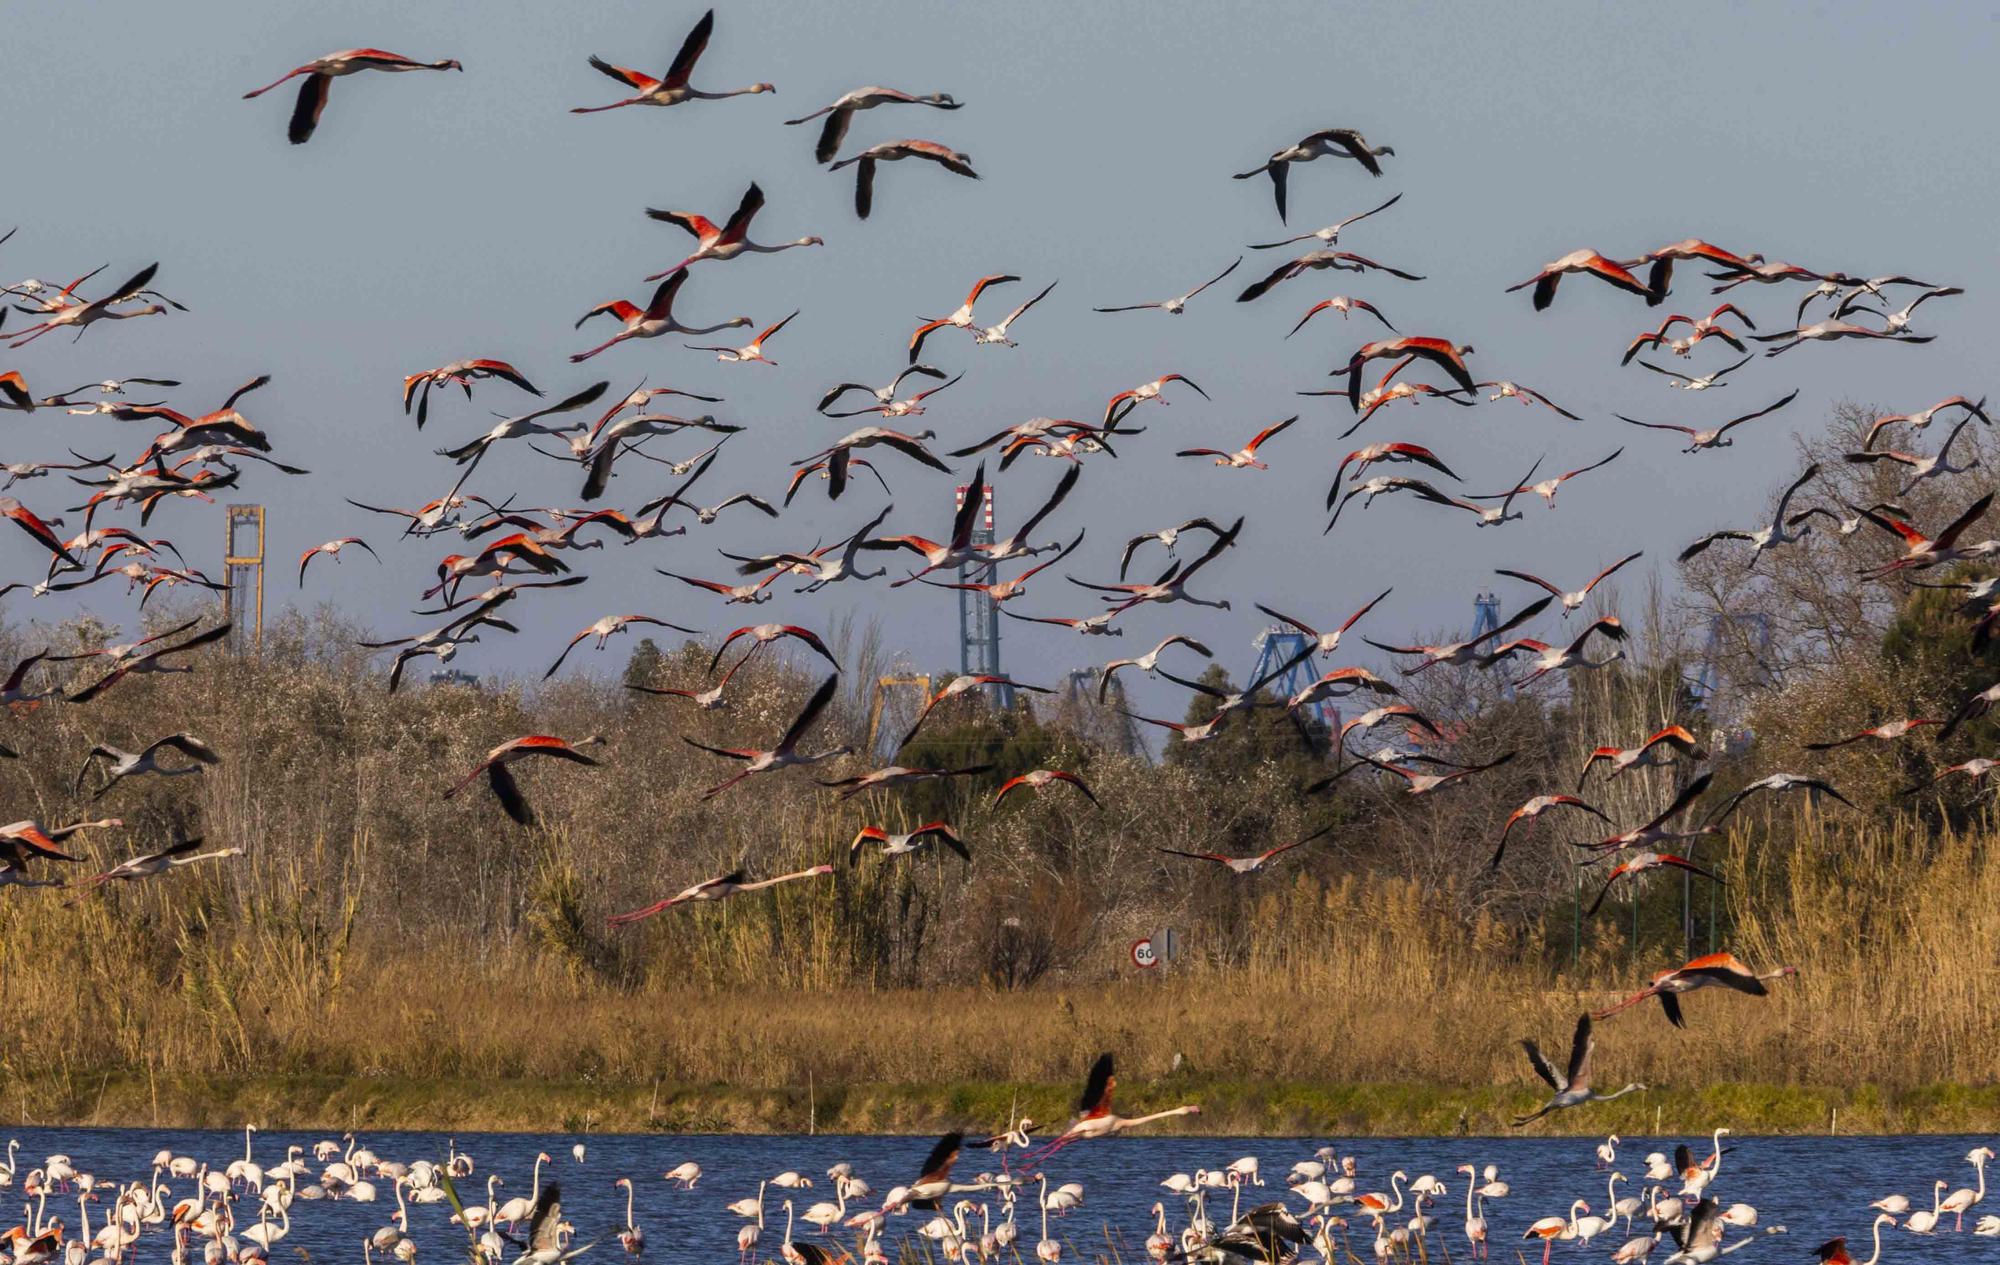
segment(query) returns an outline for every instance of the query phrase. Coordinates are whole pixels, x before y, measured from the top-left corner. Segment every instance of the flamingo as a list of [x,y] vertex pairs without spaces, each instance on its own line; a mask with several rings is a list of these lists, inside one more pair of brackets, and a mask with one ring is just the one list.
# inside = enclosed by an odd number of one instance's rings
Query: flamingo
[[1603,569],[1579,590],[1567,591],[1532,573],[1507,569],[1495,569],[1497,574],[1524,581],[1541,588],[1559,601],[1565,618],[1582,606],[1597,585],[1620,569],[1643,556],[1643,551],[1635,551]]
[[1181,373],[1169,373],[1148,382],[1116,394],[1107,401],[1102,427],[1106,432],[1114,429],[1132,410],[1142,403],[1151,402],[1167,405],[1171,403],[1162,395],[1166,384],[1177,382],[1184,384],[1206,399],[1210,398],[1199,385]]
[[1835,341],[1847,339],[1882,340],[1912,344],[1926,343],[1934,339],[1934,335],[1917,335],[1895,330],[1880,330],[1839,320],[1828,320],[1770,334],[1752,335],[1755,341],[1780,343],[1764,352],[1768,358],[1780,355],[1809,341]]
[[711,798],[748,777],[791,767],[815,764],[851,753],[851,747],[842,745],[814,754],[798,752],[797,744],[829,704],[838,686],[839,677],[837,673],[827,676],[773,747],[767,750],[716,748],[683,736],[687,744],[716,755],[745,762],[744,770],[704,792],[703,799]]
[[1763,408],[1736,417],[1713,429],[1701,430],[1680,424],[1644,422],[1622,414],[1613,414],[1620,420],[1643,428],[1678,432],[1688,437],[1689,445],[1682,451],[1689,453],[1732,446],[1734,441],[1729,432],[1736,427],[1782,409],[1796,398],[1800,391],[1796,389],[1780,400]]
[[1850,464],[1870,464],[1890,462],[1904,466],[1910,471],[1910,478],[1897,495],[1905,496],[1922,482],[1928,479],[1967,472],[1980,466],[1980,459],[1975,457],[1962,465],[1953,464],[1948,456],[1959,436],[1974,419],[1969,412],[1951,431],[1937,453],[1927,456],[1891,450],[1869,450],[1844,454],[1843,460]]
[[1830,740],[1802,743],[1803,750],[1822,751],[1835,749],[1866,740],[1889,742],[1902,738],[1916,728],[1943,724],[1941,721],[1918,718],[1909,718],[1880,724],[1851,735]]
[[1985,397],[1976,402],[1961,394],[1953,396],[1915,413],[1883,415],[1872,421],[1864,440],[1864,449],[1870,449],[1880,431],[1892,426],[1906,424],[1918,431],[1926,429],[1938,413],[1949,408],[1960,408],[1990,426],[1992,421],[1985,412]]
[[422,62],[378,49],[361,48],[334,52],[299,66],[267,85],[244,94],[244,99],[254,99],[296,77],[305,76],[288,127],[288,139],[293,145],[303,144],[311,138],[327,102],[331,82],[335,78],[370,70],[391,73],[400,73],[422,70],[463,72],[459,60],[448,59],[432,62]]
[[135,881],[156,876],[206,860],[242,856],[244,851],[240,846],[200,853],[193,851],[205,841],[200,835],[177,842],[162,850],[130,858],[87,880],[83,885],[84,891],[92,890],[112,881]]
[[1093,308],[1093,312],[1106,313],[1159,309],[1173,315],[1179,315],[1183,313],[1188,302],[1205,290],[1233,273],[1242,262],[1240,255],[1232,264],[1213,277],[1188,291],[1163,301]]
[[[154,741],[137,753],[128,752],[104,743],[97,744],[89,751],[74,780],[72,793],[80,791],[86,776],[102,761],[108,766],[106,779],[90,796],[94,802],[125,778],[152,774],[164,777],[176,777],[200,774],[206,766],[221,764],[222,758],[214,749],[191,733],[178,732]],[[166,750],[176,751],[191,758],[193,763],[178,768],[162,768],[157,757]]]
[[1299,418],[1296,414],[1261,430],[1242,448],[1231,452],[1206,447],[1181,450],[1175,454],[1180,457],[1205,456],[1214,458],[1213,465],[1237,469],[1249,468],[1263,470],[1270,468],[1267,464],[1257,460],[1256,453],[1263,443],[1295,424]]
[[1761,254],[1742,256],[1700,239],[1689,238],[1660,248],[1625,266],[1635,269],[1641,262],[1650,264],[1647,286],[1649,306],[1658,304],[1667,294],[1674,262],[1701,260],[1731,271],[1747,271],[1762,265],[1764,258]]
[[1327,246],[1332,246],[1338,243],[1340,232],[1350,225],[1379,213],[1398,203],[1402,195],[1399,193],[1373,209],[1351,216],[1319,229],[1275,242],[1251,245],[1251,249],[1276,249],[1310,239],[1316,240]]
[[1633,1092],[1642,1092],[1648,1087],[1635,1081],[1608,1095],[1591,1089],[1594,1042],[1591,1016],[1586,1013],[1579,1017],[1574,1032],[1566,1071],[1560,1076],[1531,1038],[1522,1040],[1521,1045],[1536,1073],[1556,1091],[1555,1095],[1536,1111],[1513,1122],[1518,1128],[1554,1111],[1571,1108],[1594,1102],[1610,1101]]
[[302,589],[307,566],[313,557],[323,554],[332,558],[338,563],[341,550],[347,546],[356,546],[380,562],[380,556],[361,538],[351,536],[334,539],[306,550],[302,555],[300,561],[298,583]]
[[705,335],[724,329],[747,326],[753,323],[750,317],[740,316],[709,326],[685,326],[674,317],[672,310],[675,297],[688,276],[687,270],[681,267],[660,283],[644,310],[623,299],[599,303],[576,322],[577,328],[594,316],[608,313],[623,323],[624,329],[605,342],[570,357],[572,363],[580,363],[628,339],[657,337],[669,333]]
[[1542,598],[1528,605],[1491,630],[1467,641],[1437,645],[1396,646],[1364,638],[1365,643],[1388,653],[1420,656],[1422,661],[1413,667],[1401,669],[1402,675],[1413,676],[1440,664],[1456,666],[1471,662],[1478,657],[1479,647],[1485,642],[1496,639],[1538,616],[1552,602],[1553,598]]
[[[1967,552],[1956,547],[1958,538],[1985,514],[1995,496],[1989,492],[1976,500],[1935,537],[1928,537],[1905,520],[1871,509],[1861,511],[1862,516],[1872,524],[1900,538],[1906,547],[1903,556],[1865,573],[1865,578],[1881,579],[1905,569],[1926,569],[1961,558]],[[1941,737],[1948,737],[1955,726],[1949,724]]]
[[[1621,359],[1621,365],[1629,365],[1641,350],[1665,346],[1675,355],[1683,357],[1691,355],[1693,348],[1706,338],[1718,337],[1739,353],[1747,351],[1741,335],[1720,324],[1720,318],[1730,314],[1742,321],[1747,329],[1754,331],[1756,327],[1753,321],[1733,304],[1724,302],[1706,316],[1696,319],[1677,313],[1669,316],[1654,330],[1640,334],[1629,344]],[[1684,338],[1671,337],[1670,331],[1680,324],[1688,325],[1691,332]]]
[[913,363],[900,371],[888,385],[878,388],[855,382],[840,383],[828,390],[816,406],[817,410],[823,413],[849,391],[860,391],[873,396],[877,404],[871,409],[861,410],[881,412],[885,416],[899,416],[915,410],[905,408],[902,413],[888,412],[896,403],[897,393],[904,380],[914,374],[941,381],[948,377],[943,371],[929,365]]
[[917,104],[945,110],[958,110],[962,105],[948,93],[939,92],[917,95],[894,89],[872,85],[846,92],[831,104],[801,117],[784,121],[789,126],[801,125],[823,116],[827,118],[815,145],[815,160],[823,165],[832,160],[848,131],[855,113],[890,104]]
[[1261,165],[1233,176],[1240,181],[1267,173],[1272,183],[1275,203],[1282,223],[1286,220],[1288,175],[1292,164],[1310,162],[1324,156],[1340,156],[1354,159],[1372,176],[1379,178],[1383,173],[1379,158],[1396,154],[1390,146],[1371,146],[1359,131],[1349,128],[1334,128],[1317,131],[1276,152]]
[[871,842],[879,844],[884,859],[917,853],[939,841],[969,863],[972,858],[963,840],[949,823],[932,820],[907,833],[894,834],[874,826],[863,826],[851,842],[848,851],[850,869],[858,864],[864,845]]
[[1292,850],[1323,837],[1332,831],[1333,826],[1329,824],[1300,839],[1268,849],[1261,853],[1246,857],[1234,857],[1205,852],[1194,852],[1156,846],[1154,850],[1166,854],[1215,863],[1232,873],[1239,876],[1259,873],[1274,859]]
[[1937,1224],[1942,1214],[1942,1195],[1948,1184],[1943,1178],[1934,1182],[1934,1205],[1932,1210],[1917,1209],[1910,1212],[1903,1223],[1904,1228],[1914,1234],[1928,1236],[1934,1233]]
[[1660,767],[1676,762],[1668,753],[1673,752],[1689,760],[1698,761],[1706,759],[1707,753],[1687,729],[1679,725],[1670,725],[1656,732],[1635,748],[1598,747],[1586,758],[1576,786],[1580,789],[1593,767],[1602,761],[1610,764],[1610,777],[1615,778],[1630,769]]
[[1136,667],[1149,675],[1157,668],[1162,652],[1174,645],[1185,645],[1205,658],[1213,658],[1213,653],[1206,646],[1190,637],[1180,634],[1174,634],[1164,639],[1150,651],[1135,658],[1113,660],[1099,668],[1099,681],[1098,702],[1104,704],[1108,690],[1118,671],[1126,667]]
[[897,744],[898,751],[912,742],[928,717],[937,706],[980,688],[996,686],[1042,694],[1053,693],[1049,688],[1023,684],[1003,674],[971,673],[955,677],[928,699],[911,726]]
[[1663,867],[1677,868],[1720,885],[1725,881],[1721,877],[1682,856],[1645,849],[1640,849],[1627,852],[1628,858],[1612,868],[1593,903],[1585,913],[1585,917],[1594,917],[1612,887],[1619,879]]
[[1077,1106],[1077,1116],[1063,1132],[1024,1161],[1039,1165],[1050,1155],[1077,1141],[1107,1137],[1160,1120],[1201,1113],[1199,1105],[1188,1104],[1137,1117],[1119,1116],[1113,1109],[1113,1093],[1116,1081],[1113,1055],[1108,1052],[1100,1055],[1091,1068]]
[[1823,780],[1796,774],[1778,772],[1749,783],[1728,800],[1725,805],[1708,819],[1711,825],[1718,825],[1752,795],[1762,792],[1784,793],[1803,790],[1808,792],[1816,803],[1818,795],[1825,795],[1851,809],[1856,807],[1829,783]]
[[1634,276],[1626,267],[1594,250],[1586,248],[1574,251],[1547,264],[1534,276],[1507,288],[1508,294],[1533,286],[1532,307],[1539,312],[1551,307],[1563,276],[1573,274],[1593,276],[1619,289],[1646,297],[1651,304],[1660,300],[1653,297],[1647,285]]
[[948,326],[969,331],[976,328],[973,317],[974,307],[982,293],[989,287],[1019,281],[1020,277],[1014,274],[991,274],[980,278],[972,286],[963,304],[944,318],[924,318],[909,340],[909,359],[911,365],[916,365],[924,341],[933,330]]
[[1242,303],[1253,302],[1284,282],[1300,277],[1311,271],[1326,270],[1360,273],[1383,272],[1404,280],[1421,281],[1427,278],[1379,262],[1371,258],[1350,252],[1330,250],[1313,250],[1280,265],[1262,278],[1248,285],[1238,296],[1236,301]]
[[1489,869],[1499,867],[1509,836],[1516,823],[1525,820],[1532,821],[1551,808],[1562,807],[1578,808],[1611,824],[1611,819],[1603,811],[1572,795],[1546,794],[1533,797],[1510,814],[1504,826],[1498,846],[1489,863]]
[[631,105],[672,106],[691,100],[717,100],[731,97],[775,92],[774,86],[766,82],[755,83],[743,88],[717,92],[702,91],[691,86],[691,76],[711,37],[715,12],[710,8],[697,22],[688,34],[665,75],[658,79],[639,71],[613,65],[594,55],[589,58],[590,65],[604,75],[624,83],[634,90],[635,95],[606,105],[572,108],[571,112],[580,114],[605,111]]
[[427,418],[428,404],[433,387],[460,386],[469,401],[475,381],[494,379],[505,381],[535,396],[543,394],[521,372],[505,361],[487,358],[476,358],[453,362],[437,368],[409,375],[404,380],[403,405],[406,416],[410,413],[413,400],[416,405],[417,428],[421,430]]
[[1656,973],[1648,987],[1605,1010],[1595,1013],[1594,1018],[1601,1020],[1652,997],[1658,997],[1667,1018],[1676,1027],[1686,1027],[1678,998],[1682,995],[1706,987],[1723,987],[1754,996],[1766,996],[1765,981],[1796,975],[1797,967],[1785,966],[1763,973],[1755,972],[1729,952],[1699,956],[1680,967]]
[[1063,782],[1073,786],[1095,806],[1100,806],[1094,794],[1081,778],[1066,771],[1051,769],[1038,769],[1010,778],[999,787],[992,802],[995,807],[1010,793],[1016,789],[1024,787],[1038,792],[1056,782]]
[[830,865],[817,865],[807,869],[755,881],[747,881],[746,872],[740,869],[696,884],[671,897],[641,909],[612,916],[608,921],[612,927],[621,927],[650,917],[682,903],[719,901],[742,893],[761,890],[797,880],[833,875],[835,869]]
[[800,313],[796,310],[791,314],[760,332],[752,342],[740,347],[701,345],[688,345],[689,349],[716,352],[718,361],[729,363],[761,363],[775,367],[776,363],[765,356],[762,349],[765,341],[780,331]]
[[696,239],[697,249],[678,263],[644,278],[647,282],[656,282],[704,260],[728,261],[747,253],[773,254],[796,248],[825,245],[819,236],[808,236],[779,244],[763,245],[750,241],[748,237],[751,222],[765,204],[765,196],[759,184],[753,182],[742,196],[736,209],[721,226],[699,214],[669,209],[647,208],[648,218],[681,228]]
[[1285,338],[1289,339],[1314,317],[1321,312],[1330,310],[1339,312],[1345,321],[1354,310],[1366,311],[1392,332],[1399,332],[1378,307],[1368,301],[1342,295],[1320,301],[1309,308]]
[[1667,387],[1693,392],[1728,386],[1722,379],[1750,362],[1755,356],[1748,355],[1707,374],[1696,376],[1665,368],[1643,360],[1638,361],[1639,366],[1668,378]]
[[914,158],[930,161],[955,174],[972,179],[980,178],[967,155],[931,140],[907,139],[875,145],[855,155],[832,163],[828,170],[835,171],[857,163],[855,206],[858,218],[867,219],[872,208],[873,187],[878,163]]
[[[9,344],[10,348],[18,349],[57,329],[76,329],[79,338],[88,326],[102,320],[120,320],[160,314],[168,309],[158,304],[148,304],[138,308],[118,309],[115,305],[145,293],[159,267],[157,262],[145,267],[102,298],[86,302],[72,297],[75,287],[96,274],[88,274],[63,289],[57,298],[44,304],[42,321],[17,332],[22,335]],[[18,386],[13,398],[18,402]]]
[[1473,347],[1430,336],[1405,336],[1389,340],[1379,340],[1365,344],[1355,352],[1346,366],[1334,371],[1333,377],[1345,373],[1349,378],[1347,394],[1355,412],[1360,411],[1360,375],[1362,367],[1373,360],[1412,357],[1424,359],[1444,370],[1462,390],[1472,394],[1479,388],[1466,366],[1464,357],[1475,353]]
[[1496,659],[1519,646],[1539,652],[1531,664],[1533,671],[1513,683],[1515,688],[1525,687],[1550,672],[1599,669],[1625,657],[1621,649],[1600,660],[1590,660],[1585,657],[1585,644],[1594,633],[1614,641],[1623,641],[1626,635],[1618,618],[1606,616],[1593,621],[1566,647],[1550,647],[1543,643],[1524,640],[1497,648],[1489,659]]
[[1965,1212],[1983,1199],[1985,1192],[1984,1166],[1996,1156],[1991,1148],[1980,1146],[1967,1153],[1966,1161],[1975,1167],[1978,1177],[1978,1187],[1976,1191],[1969,1188],[1961,1188],[1946,1196],[1940,1205],[1941,1210],[1953,1213],[1955,1219],[1954,1230],[1963,1231],[1962,1219]]
[[557,659],[544,674],[543,680],[547,680],[559,670],[569,653],[585,640],[594,637],[596,641],[595,649],[602,650],[610,637],[625,631],[634,625],[656,626],[666,628],[692,636],[699,635],[699,630],[691,630],[654,617],[638,614],[607,615],[589,625],[572,638]]
[[535,818],[511,771],[511,764],[533,757],[546,757],[594,768],[601,762],[583,752],[582,748],[604,744],[605,739],[597,734],[572,742],[550,735],[531,734],[511,739],[491,749],[476,767],[444,792],[443,798],[450,799],[483,774],[492,792],[508,816],[518,824],[533,825]]

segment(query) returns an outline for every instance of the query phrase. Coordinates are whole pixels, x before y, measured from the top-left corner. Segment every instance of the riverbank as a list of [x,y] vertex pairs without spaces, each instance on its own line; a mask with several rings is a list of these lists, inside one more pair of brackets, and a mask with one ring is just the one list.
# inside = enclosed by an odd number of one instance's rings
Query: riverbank
[[[8,1078],[0,1083],[0,1126],[140,1126],[169,1128],[366,1129],[378,1131],[712,1133],[932,1133],[948,1128],[997,1129],[1014,1113],[1049,1122],[1066,1119],[1073,1086],[988,1083],[817,1085],[786,1090],[697,1085],[313,1076],[198,1078],[76,1072],[61,1078]],[[1183,1102],[1198,1103],[1202,1113],[1159,1126],[1157,1131],[1220,1136],[1426,1136],[1507,1134],[1513,1117],[1537,1107],[1541,1098],[1528,1088],[1437,1088],[1404,1084],[1340,1085],[1277,1081],[1256,1083],[1188,1077],[1121,1094],[1121,1108],[1132,1115]],[[1903,1090],[1845,1089],[1735,1083],[1637,1094],[1533,1127],[1535,1133],[1656,1135],[1705,1132],[1719,1125],[1756,1134],[1887,1134],[1985,1132],[2000,1122],[2000,1086],[1934,1085]]]

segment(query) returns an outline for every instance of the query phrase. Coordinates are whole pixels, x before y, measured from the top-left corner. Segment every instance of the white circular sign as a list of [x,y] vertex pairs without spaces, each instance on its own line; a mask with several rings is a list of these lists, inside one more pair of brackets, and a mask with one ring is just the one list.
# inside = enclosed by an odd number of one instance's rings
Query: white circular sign
[[1159,963],[1152,940],[1143,938],[1133,942],[1130,950],[1133,963],[1140,968],[1153,968]]

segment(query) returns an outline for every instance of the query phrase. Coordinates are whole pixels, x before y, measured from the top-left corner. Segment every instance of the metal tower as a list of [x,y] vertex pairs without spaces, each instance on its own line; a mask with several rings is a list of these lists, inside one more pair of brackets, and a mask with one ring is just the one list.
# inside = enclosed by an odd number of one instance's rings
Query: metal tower
[[[1260,632],[1252,641],[1259,654],[1247,682],[1257,682],[1283,665],[1291,665],[1270,684],[1281,697],[1289,698],[1309,686],[1316,677],[1311,665],[1311,656],[1306,652],[1316,644],[1294,629],[1281,625],[1273,625]],[[1332,734],[1337,735],[1342,722],[1340,709],[1330,700],[1322,700],[1311,707],[1311,715]]]
[[[962,588],[958,593],[960,640],[960,670],[963,675],[1000,674],[1000,636],[998,606],[982,592]],[[994,541],[994,489],[986,484],[983,495],[983,511],[970,539],[974,545],[991,545]],[[958,581],[965,584],[982,582],[996,571],[993,564],[964,562],[958,569]],[[1001,709],[1011,709],[1014,703],[1013,690],[1005,685],[994,687],[994,700]],[[959,485],[955,492],[954,513],[963,508],[969,485]]]
[[263,577],[265,545],[265,507],[261,505],[233,504],[226,507],[224,566],[231,631],[228,644],[233,652],[260,651],[263,616]]
[[1496,595],[1487,592],[1475,595],[1475,619],[1471,637],[1475,639],[1498,628],[1500,623],[1499,614],[1499,601]]

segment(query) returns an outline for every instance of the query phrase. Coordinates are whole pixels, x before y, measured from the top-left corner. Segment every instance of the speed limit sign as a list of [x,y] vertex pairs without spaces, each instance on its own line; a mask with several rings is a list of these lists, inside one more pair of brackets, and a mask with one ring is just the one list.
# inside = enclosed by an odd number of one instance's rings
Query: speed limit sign
[[1144,969],[1151,969],[1159,964],[1152,940],[1148,938],[1142,938],[1133,943],[1130,950],[1131,958],[1135,966]]

